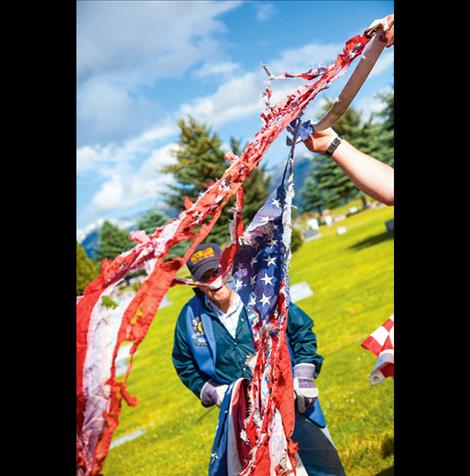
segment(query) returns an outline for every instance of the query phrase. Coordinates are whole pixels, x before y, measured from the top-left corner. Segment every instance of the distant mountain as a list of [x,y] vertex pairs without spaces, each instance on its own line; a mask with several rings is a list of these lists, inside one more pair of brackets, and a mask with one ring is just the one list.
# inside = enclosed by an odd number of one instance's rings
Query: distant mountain
[[[88,226],[84,229],[77,232],[77,239],[82,247],[83,247],[88,257],[93,260],[96,256],[96,252],[100,243],[99,234],[101,227],[105,219],[100,219]],[[138,212],[130,216],[122,217],[118,219],[108,219],[109,222],[123,230],[132,231],[136,229],[136,222],[149,210],[143,210],[145,211]],[[166,207],[159,207],[159,210],[171,218],[177,216],[178,212],[172,208]]]
[[[105,220],[100,218],[98,221],[77,233],[77,239],[90,259],[94,259],[99,245],[99,233],[102,225]],[[311,171],[312,163],[308,157],[296,157],[294,164],[294,184],[295,196],[293,202],[294,205],[301,206],[302,202],[300,195],[302,189],[306,178]],[[122,229],[130,231],[135,230],[135,226],[139,218],[149,210],[145,210],[135,214],[117,219],[109,219],[110,222]],[[271,170],[267,170],[272,176],[269,193],[271,192],[279,185],[282,178],[283,171],[283,167],[275,166]],[[159,210],[171,218],[177,216],[178,211],[168,207],[163,208],[159,206]],[[79,239],[84,235],[84,239]]]
[[[295,196],[292,203],[297,206],[302,206],[301,192],[305,181],[312,169],[312,160],[305,156],[301,157],[296,157],[294,163],[294,184]],[[268,170],[272,175],[269,192],[271,192],[280,184],[284,170],[282,166],[278,166],[272,170]]]
[[80,244],[84,249],[87,255],[90,259],[94,260],[96,253],[96,251],[99,245],[99,228],[97,228],[88,233],[85,237]]

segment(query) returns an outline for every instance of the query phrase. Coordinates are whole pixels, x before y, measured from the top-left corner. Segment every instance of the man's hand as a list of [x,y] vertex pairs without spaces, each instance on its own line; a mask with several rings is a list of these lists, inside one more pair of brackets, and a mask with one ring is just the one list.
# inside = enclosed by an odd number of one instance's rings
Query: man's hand
[[204,407],[209,407],[215,404],[219,407],[221,406],[225,393],[228,388],[228,385],[223,385],[218,383],[211,379],[205,383],[201,390],[201,394],[200,396],[201,402]]
[[304,413],[308,407],[312,406],[317,398],[319,392],[314,382],[314,378],[315,364],[299,364],[294,367],[294,390],[297,401],[297,408],[300,413]]
[[307,139],[303,142],[310,151],[318,153],[325,154],[328,148],[331,143],[337,136],[336,132],[332,128],[328,128],[322,131],[316,131]]

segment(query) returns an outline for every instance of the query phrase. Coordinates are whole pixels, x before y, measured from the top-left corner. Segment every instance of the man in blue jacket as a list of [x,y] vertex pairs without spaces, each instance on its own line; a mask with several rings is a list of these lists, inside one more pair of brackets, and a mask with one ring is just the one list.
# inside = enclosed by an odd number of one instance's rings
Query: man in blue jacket
[[[211,243],[204,245],[199,245],[186,264],[193,277],[200,285],[195,290],[195,295],[183,308],[177,320],[172,357],[175,368],[181,381],[200,399],[203,406],[221,405],[225,392],[230,384],[241,377],[251,379],[252,375],[248,360],[255,352],[249,316],[240,296],[219,278],[222,251],[216,243]],[[318,392],[315,383],[323,362],[323,357],[317,353],[317,338],[312,330],[313,322],[296,304],[290,303],[288,315],[287,335],[292,360],[296,401],[296,421],[293,439],[299,443],[299,455],[309,476],[333,476],[344,475],[344,471],[326,425],[317,396]],[[211,285],[205,285],[209,280]]]

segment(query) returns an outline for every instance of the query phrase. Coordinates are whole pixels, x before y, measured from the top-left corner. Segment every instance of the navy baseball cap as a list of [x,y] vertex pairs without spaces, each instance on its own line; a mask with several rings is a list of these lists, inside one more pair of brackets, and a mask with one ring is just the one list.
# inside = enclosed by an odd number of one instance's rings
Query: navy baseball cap
[[222,254],[221,248],[215,243],[209,243],[207,244],[197,246],[195,250],[186,264],[193,277],[198,282],[204,274],[208,271],[219,267]]

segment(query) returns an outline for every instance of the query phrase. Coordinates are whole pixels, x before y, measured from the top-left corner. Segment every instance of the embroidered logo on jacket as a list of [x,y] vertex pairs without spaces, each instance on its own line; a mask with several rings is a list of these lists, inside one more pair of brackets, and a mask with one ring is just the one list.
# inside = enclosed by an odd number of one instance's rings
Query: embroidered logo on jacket
[[197,316],[193,318],[192,323],[192,328],[193,332],[191,336],[196,346],[208,346],[207,341],[204,335],[204,331],[202,327],[202,323],[200,317],[201,316]]

